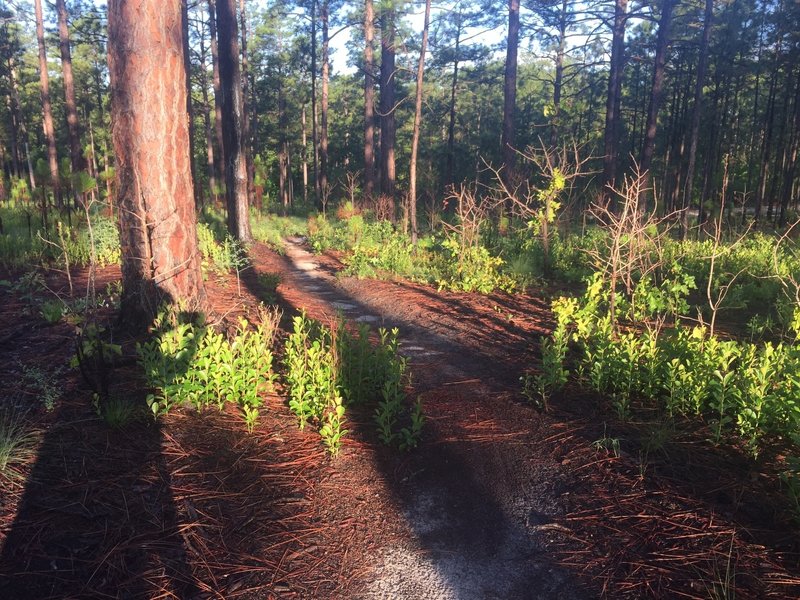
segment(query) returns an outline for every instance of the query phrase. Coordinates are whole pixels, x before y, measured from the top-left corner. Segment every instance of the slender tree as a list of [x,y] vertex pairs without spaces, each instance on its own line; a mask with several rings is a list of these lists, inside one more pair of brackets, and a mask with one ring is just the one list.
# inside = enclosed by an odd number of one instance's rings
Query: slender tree
[[417,164],[420,130],[422,118],[423,83],[425,55],[427,50],[431,5],[431,0],[426,0],[423,26],[422,41],[416,77],[416,90],[414,123],[413,128],[409,180],[409,214],[411,229],[412,244],[416,245],[418,236],[417,223],[417,192],[416,188],[417,178]]
[[643,188],[648,188],[648,183],[652,180],[650,173],[655,147],[655,141],[659,112],[663,91],[667,51],[670,40],[670,32],[673,10],[677,0],[663,0],[661,8],[661,14],[659,22],[652,84],[645,129],[645,133],[640,162],[640,167],[645,179]]
[[365,38],[364,43],[364,176],[364,195],[370,199],[375,193],[375,127],[374,104],[375,83],[374,46],[374,8],[372,0],[365,0],[364,29]]
[[514,175],[516,151],[515,146],[515,125],[518,59],[518,50],[520,26],[520,0],[508,0],[508,27],[504,76],[504,83],[503,122],[501,139],[503,168],[503,176],[508,188],[511,189]]
[[214,124],[216,144],[215,158],[217,162],[216,170],[218,179],[225,182],[224,166],[225,162],[223,136],[222,113],[222,95],[219,62],[219,48],[217,32],[216,0],[207,0],[208,4],[209,22],[209,34],[212,62],[214,97]]
[[197,243],[194,204],[190,168],[185,75],[181,29],[181,9],[179,3],[159,0],[108,0],[109,50],[114,148],[117,159],[117,192],[123,280],[122,317],[135,325],[145,323],[152,318],[163,301],[183,301],[191,309],[203,307],[205,296]]
[[395,182],[396,178],[395,165],[396,123],[395,115],[396,53],[395,8],[391,0],[382,7],[380,16],[381,36],[380,100],[379,109],[381,123],[380,138],[381,178],[381,189],[382,193],[393,198],[395,194]]
[[320,190],[327,198],[328,192],[328,164],[329,158],[328,154],[329,144],[328,134],[329,86],[330,67],[329,52],[329,22],[330,16],[329,11],[330,7],[329,0],[322,0],[320,15],[322,40],[321,91],[321,122],[319,146],[320,162]]
[[689,152],[684,186],[681,221],[682,234],[684,238],[688,233],[688,212],[691,205],[691,199],[694,183],[694,176],[701,116],[702,112],[703,93],[708,57],[708,50],[713,14],[714,0],[705,0],[705,8],[703,28],[695,86],[691,128],[689,134]]
[[71,169],[73,173],[78,173],[86,167],[81,148],[78,115],[76,105],[70,41],[67,10],[65,0],[56,0],[56,5],[58,20],[59,41],[65,98],[65,106],[70,148]]
[[624,39],[627,20],[627,12],[628,0],[615,0],[610,64],[606,102],[602,188],[600,192],[602,204],[610,204],[614,200],[610,190],[615,184],[618,154],[618,141],[620,125],[620,103],[622,79],[622,73],[624,65]]
[[47,147],[47,152],[51,183],[57,205],[61,206],[61,185],[60,180],[53,118],[49,88],[49,80],[44,32],[42,4],[41,0],[35,0],[35,13],[38,50],[40,86],[40,93],[42,105],[43,121],[43,130]]
[[181,15],[183,52],[186,88],[186,107],[189,137],[190,167],[195,204],[198,209],[202,206],[202,194],[197,175],[194,155],[195,139],[194,114],[192,96],[189,33],[188,0],[181,0]]
[[247,185],[246,142],[243,130],[243,101],[241,73],[239,59],[239,38],[236,14],[236,0],[217,0],[216,4],[220,81],[220,88],[222,96],[223,151],[225,159],[225,176],[228,223],[229,232],[240,241],[249,241],[252,236],[250,227]]

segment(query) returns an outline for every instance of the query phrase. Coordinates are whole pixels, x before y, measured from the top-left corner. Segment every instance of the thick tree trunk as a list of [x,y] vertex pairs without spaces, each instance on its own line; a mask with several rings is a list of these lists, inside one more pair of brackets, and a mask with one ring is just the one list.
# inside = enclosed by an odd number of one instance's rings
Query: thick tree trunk
[[228,228],[231,234],[240,241],[250,241],[252,237],[249,219],[246,160],[246,142],[243,131],[243,108],[242,85],[239,57],[238,27],[236,17],[236,0],[217,0],[216,7],[219,58],[220,86],[222,97],[223,152],[225,159],[225,179]]
[[374,104],[375,85],[374,42],[374,9],[372,0],[365,0],[364,30],[365,34],[364,59],[365,80],[364,85],[364,196],[368,199],[372,198],[375,192],[375,127]]
[[58,167],[58,162],[50,96],[49,91],[49,80],[44,33],[42,6],[41,0],[35,0],[35,10],[40,78],[40,91],[43,115],[43,131],[47,146],[47,152],[50,174],[56,205],[61,207],[61,185]]
[[604,138],[604,153],[602,185],[600,192],[601,202],[613,208],[614,195],[611,190],[615,185],[618,154],[618,148],[620,103],[622,75],[624,64],[624,40],[627,18],[627,10],[628,0],[615,0],[614,24],[612,30],[612,44],[607,95]]
[[186,107],[189,138],[190,166],[191,175],[193,186],[195,205],[198,210],[202,208],[203,200],[202,190],[198,180],[194,155],[195,141],[194,115],[192,97],[190,52],[189,37],[188,0],[181,0],[182,39],[185,77],[186,87]]
[[416,245],[418,236],[417,223],[417,193],[416,188],[418,151],[422,112],[424,63],[427,47],[431,6],[431,0],[426,0],[421,48],[416,77],[416,88],[415,111],[412,139],[412,147],[409,179],[410,183],[409,192],[409,214],[411,229],[412,244]]
[[[646,190],[653,179],[650,173],[654,153],[659,111],[662,97],[667,52],[670,41],[670,34],[672,14],[677,0],[663,0],[657,38],[653,76],[640,164],[640,168],[645,178],[643,188]],[[655,190],[646,192],[649,198],[656,198]]]
[[381,61],[380,84],[380,105],[379,109],[381,121],[380,144],[381,170],[381,190],[383,194],[394,198],[396,177],[395,162],[396,125],[395,116],[395,75],[396,68],[395,61],[396,57],[395,38],[395,16],[393,6],[389,5],[383,11],[381,15]]
[[70,147],[71,168],[73,173],[78,173],[86,167],[81,148],[78,116],[76,105],[68,24],[65,0],[56,0],[56,6],[58,17],[58,24],[61,60],[62,64],[63,82],[65,97],[65,107]]
[[114,148],[116,155],[123,284],[122,317],[131,323],[139,325],[149,322],[162,302],[184,302],[189,310],[203,309],[205,297],[197,243],[186,112],[186,87],[181,36],[181,12],[179,4],[160,0],[108,0],[109,48]]
[[222,96],[219,63],[219,48],[217,31],[216,0],[208,0],[209,22],[209,32],[212,61],[214,96],[214,114],[215,112],[214,124],[216,144],[215,157],[217,162],[216,166],[217,180],[221,182],[225,181],[225,163],[222,118]]
[[328,186],[328,119],[329,97],[329,74],[330,70],[329,51],[329,0],[323,0],[320,15],[322,27],[322,55],[321,78],[321,120],[320,143],[320,192],[327,197],[329,193]]
[[708,59],[708,49],[713,13],[713,6],[714,0],[705,0],[705,12],[694,96],[694,103],[690,133],[688,162],[684,182],[685,189],[683,194],[681,224],[681,231],[684,238],[688,235],[688,212],[690,208],[694,184],[694,175],[697,151],[700,121],[703,99],[703,92]]
[[506,57],[504,75],[504,98],[503,121],[501,140],[501,152],[503,164],[503,174],[504,180],[509,188],[513,185],[516,158],[515,141],[515,124],[518,50],[520,26],[520,0],[508,0],[508,27]]

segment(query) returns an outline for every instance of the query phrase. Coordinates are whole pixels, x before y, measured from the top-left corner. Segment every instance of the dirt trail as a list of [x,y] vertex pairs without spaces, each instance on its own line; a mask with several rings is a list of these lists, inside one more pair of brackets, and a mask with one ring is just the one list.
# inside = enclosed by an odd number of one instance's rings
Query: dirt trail
[[[501,347],[477,351],[464,334],[465,324],[456,314],[433,313],[430,307],[407,303],[410,298],[369,293],[379,282],[335,278],[331,267],[303,248],[301,239],[290,239],[286,245],[286,266],[279,291],[295,307],[306,307],[313,316],[333,315],[339,311],[348,319],[385,327],[400,327],[401,353],[408,357],[416,391],[421,396],[429,419],[423,447],[404,462],[399,473],[389,459],[382,472],[399,504],[402,520],[410,536],[404,542],[383,547],[371,579],[365,583],[360,598],[431,599],[540,598],[569,598],[588,597],[577,585],[573,576],[554,564],[547,550],[549,541],[564,534],[564,528],[552,521],[564,512],[557,489],[564,478],[559,463],[535,455],[527,441],[541,425],[541,418],[533,410],[513,402],[506,364],[514,355],[497,356],[499,350],[508,350],[508,340],[498,340]],[[523,349],[524,338],[517,335],[514,351]]]

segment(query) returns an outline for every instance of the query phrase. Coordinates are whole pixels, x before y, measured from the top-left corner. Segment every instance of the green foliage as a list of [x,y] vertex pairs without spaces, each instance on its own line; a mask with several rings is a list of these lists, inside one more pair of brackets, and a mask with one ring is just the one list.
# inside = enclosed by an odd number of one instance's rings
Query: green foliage
[[16,412],[11,409],[7,409],[0,414],[0,474],[11,480],[21,479],[19,475],[12,467],[23,464],[34,456],[38,436],[28,428]]
[[[711,426],[712,440],[717,443],[736,435],[745,442],[753,456],[757,456],[766,438],[791,441],[793,432],[800,430],[800,347],[793,344],[767,342],[761,345],[715,338],[703,327],[686,328],[677,323],[673,328],[663,331],[655,329],[616,331],[608,316],[608,292],[600,279],[594,278],[581,300],[562,298],[554,302],[553,309],[558,321],[557,331],[569,331],[579,350],[579,365],[590,387],[600,393],[609,395],[615,408],[622,418],[628,417],[632,399],[654,402],[669,414],[693,415],[705,418]],[[678,285],[670,305],[681,304],[690,288]]]
[[334,455],[338,452],[342,438],[347,432],[343,428],[346,405],[376,404],[375,418],[380,440],[405,450],[415,447],[419,440],[424,420],[420,403],[408,408],[405,395],[407,362],[398,353],[398,330],[379,329],[377,344],[371,344],[369,327],[361,324],[353,334],[341,320],[335,329],[330,329],[302,314],[293,319],[293,331],[287,340],[285,349],[286,379],[289,392],[289,407],[297,415],[301,429],[310,423],[317,426],[327,448]]
[[264,215],[256,213],[251,213],[251,227],[253,238],[267,244],[282,255],[285,250],[284,238],[291,236],[299,236],[307,234],[307,225],[303,220],[295,217],[282,217],[274,215]]
[[63,385],[58,381],[58,377],[62,374],[62,368],[57,368],[51,372],[47,372],[38,367],[30,365],[22,365],[23,380],[26,387],[32,393],[39,397],[40,402],[48,412],[52,411],[61,396]]
[[40,314],[48,323],[53,324],[59,322],[64,315],[65,306],[64,303],[59,300],[47,300],[40,305]]
[[242,410],[248,429],[252,430],[256,420],[256,411],[263,404],[262,395],[272,389],[274,379],[272,345],[279,312],[262,310],[257,325],[253,326],[242,317],[235,332],[228,338],[203,322],[202,318],[175,314],[164,308],[155,323],[155,334],[152,340],[136,346],[150,391],[147,397],[147,403],[154,416],[166,414],[175,406],[187,403],[193,405],[198,411],[212,405],[222,409],[227,402],[235,403]]

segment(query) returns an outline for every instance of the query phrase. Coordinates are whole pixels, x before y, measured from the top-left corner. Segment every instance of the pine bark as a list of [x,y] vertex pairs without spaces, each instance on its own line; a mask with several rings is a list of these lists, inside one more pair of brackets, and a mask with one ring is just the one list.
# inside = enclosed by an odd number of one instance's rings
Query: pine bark
[[364,194],[367,199],[372,198],[375,192],[375,125],[374,104],[375,82],[374,45],[374,8],[372,0],[365,0],[364,30],[365,34],[364,59],[365,80],[364,85]]
[[188,310],[203,309],[205,296],[198,250],[189,151],[185,72],[181,39],[181,12],[179,3],[156,0],[108,0],[109,50],[109,69],[111,81],[113,140],[117,164],[117,191],[123,279],[122,316],[131,324],[140,325],[150,321],[162,302],[184,302]]
[[217,0],[216,5],[220,82],[222,117],[224,163],[228,228],[231,234],[239,241],[250,241],[252,237],[249,220],[246,157],[246,142],[243,130],[243,99],[241,73],[239,59],[239,36],[236,15],[236,0]]
[[417,221],[417,192],[416,188],[418,152],[422,113],[424,66],[425,56],[427,48],[431,7],[431,0],[426,0],[421,49],[417,70],[416,81],[415,113],[412,138],[412,147],[409,179],[410,183],[409,196],[409,214],[411,229],[412,244],[416,245],[418,236]]
[[200,36],[200,79],[203,104],[203,116],[206,146],[206,167],[209,186],[209,193],[212,198],[218,186],[216,177],[216,173],[213,131],[211,120],[211,108],[209,100],[208,87],[208,80],[206,66],[206,48],[203,35]]
[[56,205],[61,207],[61,185],[58,166],[58,162],[49,86],[49,77],[47,67],[47,60],[44,33],[42,6],[41,0],[35,0],[35,12],[40,78],[40,93],[42,104],[44,137],[47,145],[47,153],[51,182],[54,194]]
[[241,71],[243,106],[243,134],[245,142],[245,158],[247,177],[247,187],[249,202],[254,203],[254,174],[253,151],[253,131],[251,123],[254,106],[250,99],[250,79],[248,49],[247,17],[245,0],[239,0],[239,11],[241,30]]

